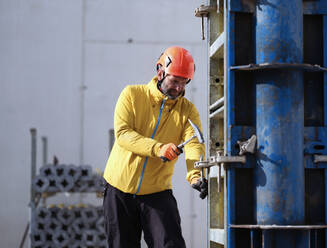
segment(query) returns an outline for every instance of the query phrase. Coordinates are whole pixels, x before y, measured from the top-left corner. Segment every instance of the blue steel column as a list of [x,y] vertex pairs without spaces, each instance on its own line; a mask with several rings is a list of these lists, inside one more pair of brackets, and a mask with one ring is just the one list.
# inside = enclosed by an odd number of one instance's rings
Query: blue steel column
[[[231,248],[235,248],[235,230],[229,227],[230,224],[236,223],[235,208],[235,169],[226,167],[226,187],[227,185],[226,194],[226,218],[225,223],[227,232],[226,239],[227,237],[226,243],[227,243],[226,247]],[[227,80],[226,87],[228,87],[226,94],[227,102],[226,106],[227,116],[227,127],[226,151],[227,155],[231,156],[232,148],[231,139],[232,141],[232,135],[231,128],[235,123],[235,104],[235,73],[228,69],[227,71],[227,75],[225,76]],[[226,4],[228,1],[227,10],[227,25],[226,29],[227,34],[226,41],[226,47],[227,53],[225,62],[228,68],[232,65],[236,64],[235,63],[235,28],[234,30],[235,22],[235,15],[231,11],[231,2],[226,0]]]
[[[256,124],[258,143],[258,152],[257,165],[255,170],[257,219],[257,224],[270,224],[289,225],[304,224],[304,177],[303,154],[304,113],[303,98],[303,79],[302,72],[298,70],[289,70],[285,69],[263,70],[255,73],[256,89]],[[303,15],[302,0],[271,0],[267,1],[258,1],[256,8],[256,25],[255,29],[256,49],[256,63],[302,63],[303,59],[302,45]],[[283,234],[286,243],[289,243]]]
[[[327,72],[325,72],[324,75],[324,88],[323,86],[324,92],[324,126],[327,126]],[[327,16],[325,15],[324,14],[323,21],[323,43],[324,45],[327,44]],[[327,169],[325,169],[325,213],[327,212]],[[327,65],[327,49],[324,49],[324,67],[326,67]],[[325,244],[327,244],[327,228],[325,231]],[[325,219],[325,223],[327,223],[327,214],[325,214]]]

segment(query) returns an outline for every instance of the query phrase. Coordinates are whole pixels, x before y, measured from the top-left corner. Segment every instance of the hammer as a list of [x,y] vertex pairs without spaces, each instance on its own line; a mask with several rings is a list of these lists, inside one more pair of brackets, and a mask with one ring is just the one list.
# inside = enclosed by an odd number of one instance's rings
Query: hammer
[[[191,141],[192,139],[197,138],[200,144],[204,143],[204,140],[203,135],[200,130],[198,126],[193,123],[189,118],[188,120],[194,131],[194,135],[190,138],[184,142],[178,145],[177,147],[180,153],[183,153],[183,149],[185,145]],[[167,158],[163,157],[160,158],[165,162],[170,161]]]
[[194,131],[194,135],[192,137],[181,144],[177,146],[182,154],[183,150],[181,149],[184,148],[185,145],[193,139],[196,138],[197,138],[200,144],[204,143],[204,140],[203,135],[200,130],[198,126],[193,123],[189,118],[188,120]]

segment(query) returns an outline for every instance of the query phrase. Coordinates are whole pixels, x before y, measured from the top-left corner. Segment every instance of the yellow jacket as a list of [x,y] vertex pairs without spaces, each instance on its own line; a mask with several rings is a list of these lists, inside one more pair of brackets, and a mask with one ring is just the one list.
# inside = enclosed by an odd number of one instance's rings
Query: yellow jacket
[[[115,143],[108,159],[104,173],[104,177],[108,183],[124,192],[135,194],[140,184],[138,195],[148,194],[158,192],[172,188],[171,179],[177,159],[164,163],[158,157],[158,152],[161,145],[168,143],[173,143],[177,145],[193,136],[194,132],[188,121],[188,118],[201,129],[200,117],[198,111],[192,103],[182,96],[174,100],[169,99],[160,92],[157,87],[157,77],[154,77],[147,85],[131,85],[126,87],[122,92],[117,102],[114,117]],[[184,150],[187,167],[187,174],[186,178],[190,183],[192,179],[200,176],[200,171],[194,168],[194,162],[199,160],[201,155],[204,155],[204,145],[199,143],[196,137],[186,145]],[[158,120],[160,108],[164,98],[165,100],[160,121],[153,139],[151,138]],[[140,182],[141,171],[147,158],[142,182]]]

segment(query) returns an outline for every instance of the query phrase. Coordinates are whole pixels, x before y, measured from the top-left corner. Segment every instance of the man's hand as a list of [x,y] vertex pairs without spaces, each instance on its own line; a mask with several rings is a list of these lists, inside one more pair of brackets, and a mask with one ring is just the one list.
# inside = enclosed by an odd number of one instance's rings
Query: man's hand
[[191,183],[192,188],[193,188],[199,191],[200,193],[199,197],[202,199],[204,199],[208,194],[208,183],[206,179],[204,177],[203,180],[199,179],[193,179]]
[[176,159],[181,152],[178,147],[174,144],[173,143],[169,143],[162,146],[161,147],[159,151],[158,155],[164,162],[168,161],[172,161],[172,160]]

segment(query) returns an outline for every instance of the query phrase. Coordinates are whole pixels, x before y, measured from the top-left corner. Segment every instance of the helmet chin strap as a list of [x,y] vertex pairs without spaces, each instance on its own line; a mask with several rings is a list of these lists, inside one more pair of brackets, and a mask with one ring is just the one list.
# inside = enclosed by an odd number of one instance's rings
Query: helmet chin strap
[[158,90],[164,95],[168,97],[170,99],[176,99],[172,97],[168,94],[168,93],[163,90],[161,86],[163,82],[164,78],[160,80],[158,80],[157,85]]
[[165,79],[165,75],[161,80],[158,79],[157,83],[157,87],[161,92],[161,85],[164,79]]
[[163,76],[161,80],[158,79],[157,83],[157,87],[160,92],[169,98],[169,95],[167,95],[167,92],[164,92],[161,87],[162,84],[166,76],[164,71],[163,73]]

